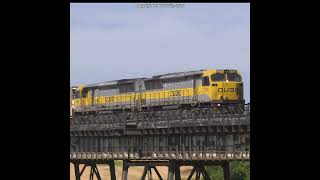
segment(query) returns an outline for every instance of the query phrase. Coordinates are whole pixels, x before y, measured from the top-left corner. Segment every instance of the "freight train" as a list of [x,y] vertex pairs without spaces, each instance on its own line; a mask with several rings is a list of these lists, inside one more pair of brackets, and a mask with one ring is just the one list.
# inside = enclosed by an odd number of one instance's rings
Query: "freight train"
[[174,107],[209,106],[219,106],[227,104],[244,104],[243,93],[243,84],[241,75],[238,70],[221,70],[205,69],[203,70],[170,73],[154,76],[150,78],[123,79],[114,81],[109,81],[100,83],[83,85],[72,87],[70,91],[71,95],[71,110],[74,114],[107,111],[132,110],[145,110]]

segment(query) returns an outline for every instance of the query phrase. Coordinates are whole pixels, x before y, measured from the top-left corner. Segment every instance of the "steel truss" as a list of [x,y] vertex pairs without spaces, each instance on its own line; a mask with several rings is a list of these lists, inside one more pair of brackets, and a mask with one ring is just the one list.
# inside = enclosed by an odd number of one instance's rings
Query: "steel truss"
[[[95,176],[97,179],[98,180],[102,180],[101,176],[97,167],[98,164],[107,165],[109,166],[110,174],[110,180],[116,180],[115,169],[114,161],[112,160],[103,161],[95,160],[71,160],[71,164],[72,162],[74,165],[75,170],[75,174],[76,180],[81,180],[81,177],[83,173],[87,167],[91,167],[90,172],[89,180],[93,180]],[[81,163],[83,166],[80,172],[80,167]]]
[[219,126],[224,125],[231,125],[250,124],[250,105],[246,105],[244,106],[236,106],[216,108],[200,107],[181,109],[167,110],[147,111],[111,112],[107,114],[98,114],[78,116],[74,116],[70,121],[70,131],[86,131],[90,130],[93,131],[110,130],[131,128],[140,129],[153,129],[162,128],[179,127],[202,126],[211,126],[215,125]]
[[[123,165],[122,180],[127,180],[128,174],[128,170],[130,166],[145,166],[142,176],[142,180],[148,176],[152,178],[153,170],[159,179],[163,179],[155,166],[168,166],[168,180],[180,180],[180,166],[194,166],[190,174],[188,179],[195,177],[196,180],[201,176],[206,180],[210,179],[204,167],[207,166],[222,166],[225,180],[229,180],[229,160],[249,160],[250,144],[250,105],[243,106],[234,106],[217,108],[199,107],[180,109],[167,110],[108,112],[110,113],[75,116],[70,120],[70,158],[75,167],[76,180],[80,180],[85,167],[91,167],[90,176],[91,180],[95,176],[100,180],[101,178],[96,164],[106,164],[110,166],[111,180],[115,180],[115,175],[114,160],[123,160]],[[84,163],[84,167],[80,172],[79,165]]]
[[239,159],[248,158],[250,135],[250,107],[248,104],[243,112],[238,109],[233,109],[234,111],[223,109],[216,110],[212,108],[196,108],[188,110],[184,109],[177,110],[148,112],[128,112],[114,113],[107,115],[95,115],[76,117],[71,121],[72,127],[70,132],[71,140],[70,146],[71,150],[70,157],[76,159],[147,159],[208,159],[230,159],[234,158]]
[[193,168],[188,177],[187,180],[191,180],[191,178],[195,176],[195,180],[200,180],[201,175],[202,176],[204,180],[211,180],[211,179],[205,168],[207,166],[221,166],[223,169],[224,176],[224,180],[230,180],[229,161],[170,161],[169,164],[168,180],[181,180],[180,167],[183,166],[193,166]]
[[129,167],[132,166],[144,166],[144,170],[142,174],[141,180],[146,180],[147,175],[148,175],[148,179],[153,179],[152,176],[152,168],[159,179],[159,180],[163,180],[163,178],[157,169],[156,166],[168,166],[168,161],[136,161],[124,160],[123,162],[122,179],[123,180],[127,180],[128,178]]
[[[152,169],[155,173],[155,174],[159,180],[163,180],[164,179],[158,171],[157,166],[167,166],[168,168],[167,180],[181,180],[181,175],[180,168],[183,166],[193,166],[192,170],[188,176],[187,180],[191,180],[194,177],[195,180],[200,180],[201,175],[204,180],[211,180],[209,175],[205,168],[209,166],[222,166],[224,175],[224,180],[230,180],[229,161],[191,161],[171,160],[165,161],[161,160],[155,161],[144,161],[138,160],[140,161],[123,160],[122,175],[121,180],[128,180],[129,174],[129,168],[133,166],[145,166],[140,180],[147,180],[145,179],[153,180]],[[86,160],[84,161],[72,161],[73,165],[74,163],[76,180],[80,180],[83,173],[86,167],[91,167],[90,173],[89,180],[93,180],[95,176],[97,180],[103,180],[98,170],[97,165],[100,164],[106,164],[110,166],[110,180],[116,180],[114,161],[92,161]],[[80,172],[80,168],[79,170],[80,163],[84,165]]]

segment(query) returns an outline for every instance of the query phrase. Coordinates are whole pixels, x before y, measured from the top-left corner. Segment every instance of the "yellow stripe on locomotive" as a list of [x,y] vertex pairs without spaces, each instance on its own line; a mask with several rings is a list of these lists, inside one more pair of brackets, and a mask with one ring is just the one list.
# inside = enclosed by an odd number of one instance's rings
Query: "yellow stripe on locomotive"
[[96,84],[80,86],[77,89],[74,96],[74,111],[81,111],[84,109],[94,109],[96,110],[103,109],[131,108],[170,105],[197,104],[211,103],[209,104],[220,103],[236,103],[243,102],[243,85],[240,73],[236,70],[202,70],[198,71],[193,71],[177,73],[171,73],[150,78],[146,78],[112,81]]

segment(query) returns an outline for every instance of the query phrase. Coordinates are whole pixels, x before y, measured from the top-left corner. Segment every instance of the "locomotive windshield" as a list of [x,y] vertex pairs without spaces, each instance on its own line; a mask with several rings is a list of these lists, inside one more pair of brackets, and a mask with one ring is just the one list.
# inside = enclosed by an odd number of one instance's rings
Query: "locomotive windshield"
[[219,81],[226,81],[226,79],[225,74],[218,73],[216,74],[211,75],[211,80],[216,82]]
[[228,73],[227,76],[228,81],[230,81],[241,82],[242,80],[241,76],[239,74],[235,73]]

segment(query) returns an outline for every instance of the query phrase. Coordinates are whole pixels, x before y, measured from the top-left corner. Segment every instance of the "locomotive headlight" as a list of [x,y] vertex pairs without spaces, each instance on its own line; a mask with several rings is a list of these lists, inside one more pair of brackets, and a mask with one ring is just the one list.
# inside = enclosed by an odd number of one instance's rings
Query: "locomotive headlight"
[[220,104],[218,104],[216,105],[220,106]]

